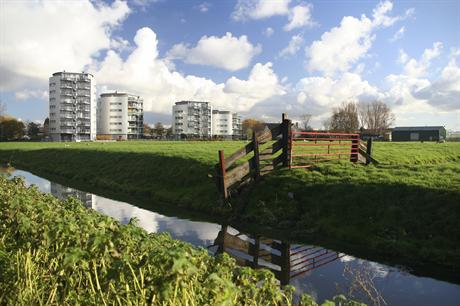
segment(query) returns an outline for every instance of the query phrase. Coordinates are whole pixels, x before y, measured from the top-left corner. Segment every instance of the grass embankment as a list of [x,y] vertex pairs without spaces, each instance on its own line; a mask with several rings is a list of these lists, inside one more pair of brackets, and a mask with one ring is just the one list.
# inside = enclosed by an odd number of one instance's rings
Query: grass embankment
[[382,163],[376,166],[355,165],[349,162],[337,163],[324,163],[309,171],[301,170],[283,170],[274,175],[266,177],[264,183],[256,187],[252,194],[251,200],[243,215],[245,221],[263,223],[269,226],[277,224],[277,228],[290,229],[291,233],[299,238],[319,242],[332,241],[331,245],[350,252],[376,255],[381,259],[396,259],[396,262],[427,267],[431,264],[439,265],[451,270],[453,277],[457,282],[460,269],[460,143],[374,143],[374,157]]
[[[75,199],[59,200],[48,194],[41,194],[36,187],[25,188],[23,180],[17,178],[11,181],[0,175],[0,304],[11,305],[90,305],[116,304],[121,305],[244,305],[290,305],[292,301],[292,288],[281,291],[272,273],[266,270],[256,270],[238,267],[227,254],[211,257],[205,249],[198,249],[187,243],[171,239],[168,234],[149,234],[134,224],[123,225],[111,218],[87,209]],[[305,294],[301,299],[304,305],[317,305]],[[346,305],[360,305],[349,301]],[[337,300],[344,300],[341,295]]]
[[14,166],[48,178],[67,181],[80,186],[86,191],[92,191],[108,195],[112,192],[116,194],[127,195],[131,197],[149,199],[149,203],[156,206],[160,203],[172,203],[178,206],[209,213],[219,213],[216,203],[218,196],[216,186],[212,177],[219,149],[224,149],[227,155],[243,146],[244,142],[157,142],[140,142],[92,143],[4,143],[0,144],[0,161],[10,163]]
[[[331,247],[336,247],[356,255],[397,259],[395,263],[434,264],[452,269],[454,274],[460,269],[460,143],[374,143],[374,156],[382,163],[376,166],[355,165],[348,162],[323,164],[311,170],[282,170],[267,176],[252,192],[249,204],[241,217],[245,224],[265,225],[273,229],[286,229],[290,236],[302,241],[319,243]],[[215,204],[218,196],[214,182],[208,175],[213,173],[213,166],[217,161],[217,149],[224,149],[227,155],[242,146],[243,142],[125,142],[121,143],[9,143],[0,145],[0,160],[46,177],[57,177],[86,186],[88,191],[111,191],[145,197],[157,202],[162,201],[197,210],[208,214],[219,213]]]

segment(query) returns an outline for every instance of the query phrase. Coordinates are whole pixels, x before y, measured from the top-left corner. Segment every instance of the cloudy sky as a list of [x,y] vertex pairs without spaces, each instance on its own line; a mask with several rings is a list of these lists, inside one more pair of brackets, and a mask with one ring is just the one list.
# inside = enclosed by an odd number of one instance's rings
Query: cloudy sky
[[390,105],[396,115],[396,125],[444,125],[449,129],[460,130],[460,0],[430,1],[357,1],[239,0],[204,1],[176,0],[88,1],[40,1],[0,0],[0,98],[8,113],[24,120],[44,120],[48,113],[48,78],[56,71],[87,71],[95,75],[99,93],[108,90],[122,90],[142,95],[145,101],[146,121],[152,123],[159,121],[169,124],[172,103],[181,100],[210,100],[216,108],[235,111],[267,121],[278,120],[282,112],[286,112],[295,120],[308,113],[313,115],[312,124],[318,128],[334,107],[345,101],[383,101]]

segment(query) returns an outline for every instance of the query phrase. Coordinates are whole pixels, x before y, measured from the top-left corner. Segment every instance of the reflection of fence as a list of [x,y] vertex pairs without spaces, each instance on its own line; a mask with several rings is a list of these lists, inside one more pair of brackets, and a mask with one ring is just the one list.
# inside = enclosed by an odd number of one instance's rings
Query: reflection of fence
[[292,247],[291,244],[281,241],[259,237],[251,237],[242,233],[234,234],[229,233],[227,225],[223,225],[221,230],[216,238],[213,246],[217,246],[216,253],[226,252],[236,259],[238,264],[244,266],[249,266],[253,268],[266,268],[272,271],[279,280],[282,285],[288,284],[291,279],[325,265],[338,259],[344,256],[344,254],[318,247],[301,245]]
[[[355,133],[306,132],[292,131],[292,125],[286,114],[283,114],[281,123],[272,129],[267,129],[261,133],[253,133],[252,141],[231,155],[226,158],[223,150],[219,150],[219,163],[215,165],[217,186],[224,200],[230,196],[230,190],[238,190],[252,182],[258,181],[260,177],[279,167],[300,168],[308,168],[319,162],[335,160],[349,160],[354,163],[363,160],[366,164],[373,163],[378,163],[372,156],[372,138],[365,144],[360,141],[360,135]],[[269,147],[264,148],[268,142]]]

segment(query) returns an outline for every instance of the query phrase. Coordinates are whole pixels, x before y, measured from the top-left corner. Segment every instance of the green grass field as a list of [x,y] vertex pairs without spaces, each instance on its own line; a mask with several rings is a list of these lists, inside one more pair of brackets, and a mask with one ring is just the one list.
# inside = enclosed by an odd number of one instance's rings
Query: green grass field
[[[376,166],[366,166],[343,162],[331,162],[320,164],[309,170],[298,169],[294,170],[283,169],[269,175],[251,192],[249,202],[239,217],[241,224],[253,224],[284,232],[291,238],[301,241],[315,241],[330,247],[338,247],[352,253],[393,258],[398,262],[445,266],[460,272],[460,143],[376,143],[374,145],[374,155],[381,163]],[[124,142],[120,143],[6,143],[0,144],[0,160],[45,177],[71,183],[83,189],[104,194],[125,195],[147,199],[149,203],[166,203],[171,206],[191,209],[207,215],[225,216],[229,208],[222,209],[216,204],[218,196],[212,175],[214,165],[217,161],[217,150],[224,149],[227,156],[242,146],[244,142]],[[232,206],[242,204],[232,199]]]

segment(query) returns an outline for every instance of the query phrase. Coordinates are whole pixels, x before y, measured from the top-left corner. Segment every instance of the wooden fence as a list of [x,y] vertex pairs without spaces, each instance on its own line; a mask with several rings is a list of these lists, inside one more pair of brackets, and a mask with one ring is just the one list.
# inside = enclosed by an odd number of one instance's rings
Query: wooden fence
[[[264,175],[276,168],[283,166],[289,166],[290,157],[289,152],[290,147],[289,142],[291,126],[291,121],[287,119],[287,115],[283,114],[282,119],[282,123],[271,130],[267,128],[262,133],[253,133],[252,141],[247,144],[242,148],[226,158],[222,149],[218,151],[219,162],[216,166],[216,182],[223,199],[227,199],[230,195],[229,190],[237,190],[246,185],[252,182],[257,181]],[[259,147],[263,145],[273,140],[273,144],[261,151]]]
[[[352,162],[361,161],[366,164],[379,162],[372,157],[372,138],[363,143],[359,138],[360,134],[350,134],[323,132],[293,132],[291,122],[284,113],[281,123],[271,130],[267,128],[262,132],[253,134],[252,141],[226,158],[223,150],[219,150],[218,154],[219,162],[215,167],[216,176],[216,183],[223,200],[229,199],[232,191],[239,192],[245,186],[253,182],[257,182],[262,176],[280,167],[297,168],[307,168],[312,166],[316,163],[328,160],[347,158]],[[315,149],[315,151],[296,155],[293,151],[295,147],[306,147]],[[304,158],[304,165],[293,164],[293,158]],[[270,146],[262,150],[265,144],[274,141]],[[325,152],[319,152],[318,148],[327,148]],[[335,149],[348,150],[345,152],[336,152]]]

